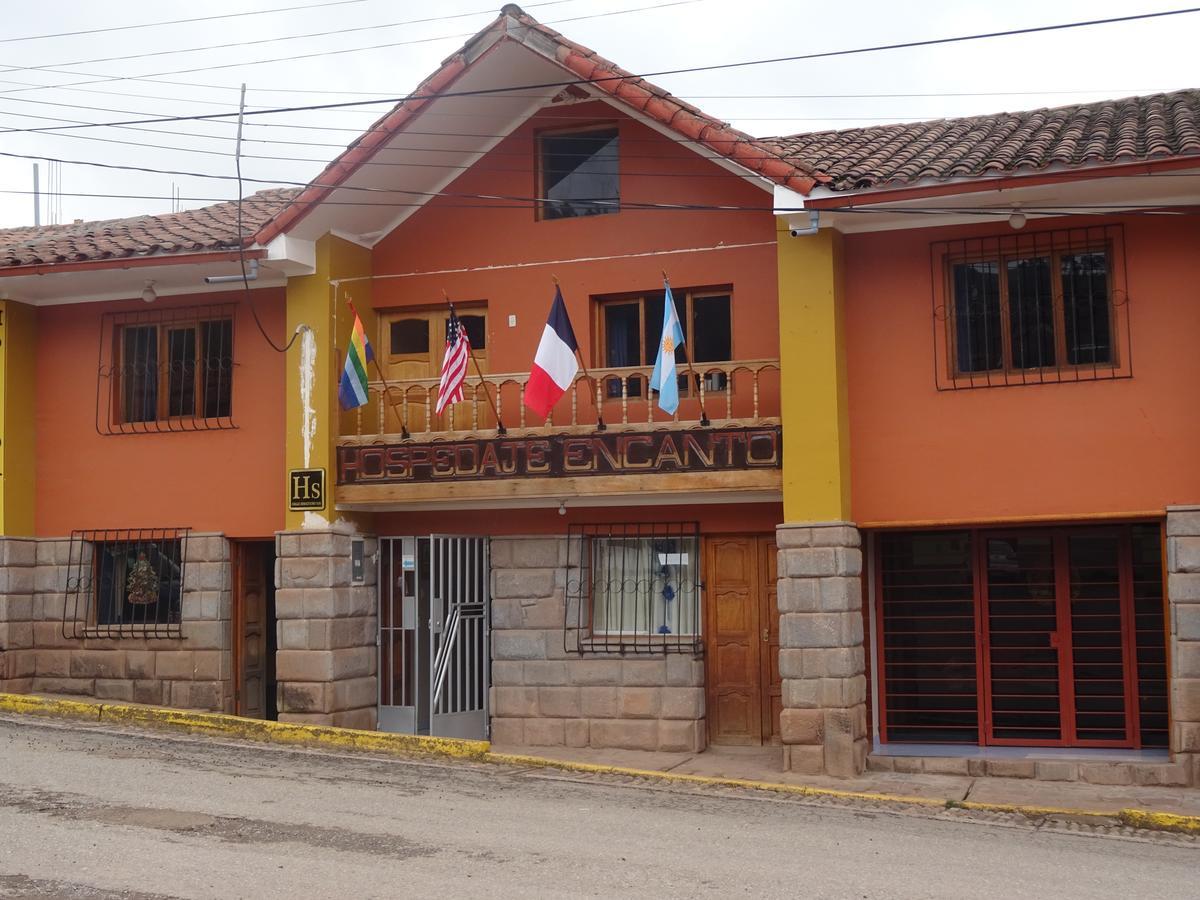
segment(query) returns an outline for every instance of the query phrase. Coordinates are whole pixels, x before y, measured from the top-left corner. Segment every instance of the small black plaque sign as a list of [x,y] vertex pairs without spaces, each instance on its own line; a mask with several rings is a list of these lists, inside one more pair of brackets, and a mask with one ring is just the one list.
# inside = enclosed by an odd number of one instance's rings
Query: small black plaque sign
[[289,471],[289,509],[293,511],[324,509],[326,504],[325,493],[325,468],[295,469]]

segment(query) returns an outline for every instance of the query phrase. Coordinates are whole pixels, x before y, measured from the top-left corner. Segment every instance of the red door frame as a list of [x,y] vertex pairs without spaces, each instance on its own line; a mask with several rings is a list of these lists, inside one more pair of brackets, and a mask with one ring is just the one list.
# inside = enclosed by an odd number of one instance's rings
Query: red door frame
[[[944,528],[928,530],[966,531],[970,534],[975,618],[978,745],[1041,747],[1141,748],[1131,541],[1129,527],[1134,521],[1093,525],[1077,523],[1036,527],[984,528]],[[992,737],[990,645],[987,612],[987,540],[996,536],[1046,536],[1051,539],[1055,573],[1056,619],[1061,736],[1059,740],[1035,741],[1020,739],[999,739]],[[1076,735],[1074,677],[1068,540],[1072,533],[1106,531],[1118,539],[1119,602],[1122,638],[1122,662],[1126,740],[1079,740]],[[880,687],[877,696],[880,743],[888,743],[886,671],[883,619],[883,572],[881,542],[876,539],[874,550],[875,663]],[[1166,602],[1166,580],[1164,576],[1164,607]]]

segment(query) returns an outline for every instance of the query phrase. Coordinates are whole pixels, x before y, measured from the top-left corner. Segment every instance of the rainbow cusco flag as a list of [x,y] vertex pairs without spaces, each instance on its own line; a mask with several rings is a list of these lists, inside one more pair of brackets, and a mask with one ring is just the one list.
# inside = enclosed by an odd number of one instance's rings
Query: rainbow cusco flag
[[350,309],[354,314],[354,319],[349,346],[346,353],[345,364],[339,387],[339,400],[342,407],[348,411],[368,403],[368,384],[367,365],[375,359],[372,348],[366,337],[361,320],[352,304]]

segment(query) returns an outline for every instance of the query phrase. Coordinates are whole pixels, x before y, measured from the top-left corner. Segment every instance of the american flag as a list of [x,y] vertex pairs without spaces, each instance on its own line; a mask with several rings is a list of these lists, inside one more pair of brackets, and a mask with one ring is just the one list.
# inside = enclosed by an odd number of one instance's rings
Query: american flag
[[463,388],[470,348],[469,338],[452,305],[447,325],[446,346],[440,375],[439,392],[435,413],[440,414],[449,405],[464,400]]

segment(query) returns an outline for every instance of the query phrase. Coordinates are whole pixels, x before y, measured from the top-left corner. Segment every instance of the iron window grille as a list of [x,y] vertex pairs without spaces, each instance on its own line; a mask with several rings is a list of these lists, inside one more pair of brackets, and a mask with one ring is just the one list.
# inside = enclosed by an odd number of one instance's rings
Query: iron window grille
[[935,354],[935,385],[940,390],[1132,378],[1130,313],[1122,226],[1099,225],[1049,231],[1015,232],[994,236],[931,243],[932,314]]
[[232,387],[234,363],[235,303],[193,307],[161,308],[108,313],[102,317],[96,400],[96,428],[104,435],[234,429]]
[[568,526],[564,644],[566,652],[659,655],[672,653],[701,655],[703,648],[701,629],[701,594],[702,590],[699,525],[695,522],[674,523],[580,524]]
[[184,528],[77,530],[71,533],[63,618],[63,636],[69,639],[91,637],[106,638],[135,637],[181,638],[182,600],[188,529]]

